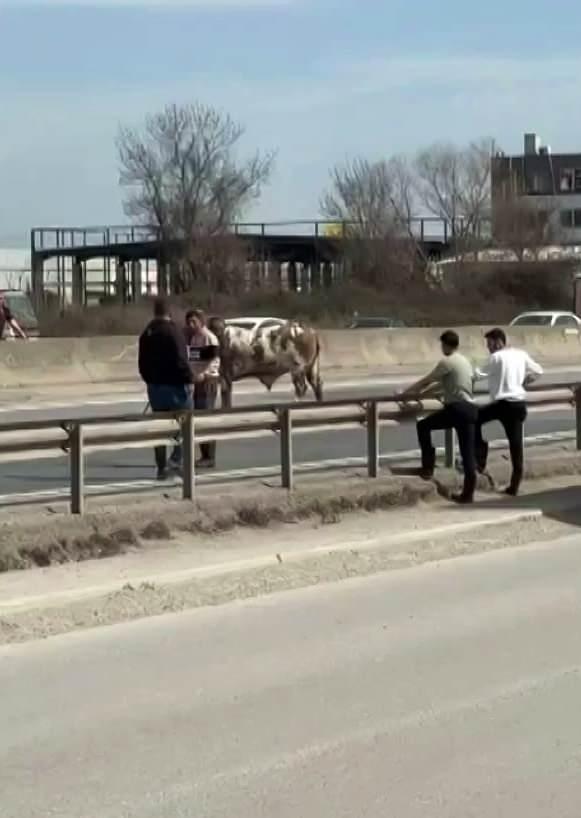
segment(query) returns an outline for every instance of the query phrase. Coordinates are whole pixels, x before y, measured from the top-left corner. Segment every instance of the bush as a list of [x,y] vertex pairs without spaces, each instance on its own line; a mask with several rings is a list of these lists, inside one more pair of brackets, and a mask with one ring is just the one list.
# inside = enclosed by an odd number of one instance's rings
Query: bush
[[[172,308],[176,320],[181,321],[186,310],[193,307],[200,307],[209,313],[229,317],[245,315],[270,316],[301,320],[323,328],[345,327],[355,313],[399,318],[411,326],[447,326],[475,324],[506,324],[520,311],[535,309],[571,309],[573,288],[570,263],[536,263],[508,264],[460,263],[455,265],[443,265],[443,281],[437,286],[417,277],[405,287],[400,284],[376,288],[363,285],[352,279],[337,283],[330,289],[315,289],[310,292],[280,291],[276,288],[258,288],[236,295],[212,292],[199,287],[191,293],[172,298]],[[122,306],[117,304],[64,311],[46,310],[40,317],[41,333],[46,336],[67,337],[106,335],[138,335],[151,317],[151,299],[144,299],[136,304]]]

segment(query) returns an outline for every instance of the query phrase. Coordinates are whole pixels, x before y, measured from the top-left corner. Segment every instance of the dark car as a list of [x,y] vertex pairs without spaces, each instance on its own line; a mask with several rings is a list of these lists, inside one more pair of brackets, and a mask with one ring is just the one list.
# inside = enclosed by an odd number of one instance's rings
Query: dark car
[[377,328],[396,329],[405,328],[406,324],[399,319],[384,317],[378,317],[368,316],[370,317],[355,316],[348,328],[351,329],[373,329]]

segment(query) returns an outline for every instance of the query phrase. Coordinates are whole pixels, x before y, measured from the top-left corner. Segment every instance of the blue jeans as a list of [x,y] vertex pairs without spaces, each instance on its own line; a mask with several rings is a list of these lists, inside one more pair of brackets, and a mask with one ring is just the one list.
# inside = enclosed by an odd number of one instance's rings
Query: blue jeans
[[[147,388],[149,402],[153,412],[169,412],[193,409],[192,394],[186,385],[164,385],[150,384]],[[155,447],[155,457],[158,473],[164,473],[167,467],[167,451],[165,446]],[[177,443],[171,456],[172,463],[177,466],[181,465],[182,457],[182,446]]]

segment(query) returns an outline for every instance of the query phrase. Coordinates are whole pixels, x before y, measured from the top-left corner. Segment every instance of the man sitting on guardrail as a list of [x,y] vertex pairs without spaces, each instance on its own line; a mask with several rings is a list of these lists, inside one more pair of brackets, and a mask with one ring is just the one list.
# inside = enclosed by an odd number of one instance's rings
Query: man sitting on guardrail
[[456,332],[449,330],[442,334],[440,341],[442,346],[443,358],[430,373],[406,389],[398,397],[404,400],[433,396],[443,399],[444,407],[416,423],[422,463],[421,475],[425,479],[432,479],[436,462],[436,451],[432,443],[432,431],[454,429],[457,434],[464,470],[464,483],[462,492],[452,496],[455,502],[466,504],[473,502],[477,478],[475,458],[475,431],[478,410],[473,400],[473,383],[474,375],[472,366],[466,358],[458,352],[459,338]]
[[517,496],[522,481],[524,465],[524,423],[527,417],[526,394],[526,386],[543,374],[543,368],[523,350],[507,346],[506,333],[498,327],[488,332],[485,336],[490,357],[486,365],[476,370],[475,377],[479,379],[488,379],[489,391],[492,403],[479,409],[476,431],[476,457],[478,470],[482,473],[486,473],[488,450],[488,444],[482,437],[482,426],[495,420],[502,423],[509,445],[512,468],[510,483],[504,492],[510,496]]
[[[182,331],[173,322],[167,302],[162,297],[154,301],[154,317],[139,338],[139,373],[147,386],[148,398],[153,412],[171,412],[192,409],[192,401],[191,386],[193,378],[188,359],[186,340]],[[166,479],[168,474],[167,451],[165,446],[155,447],[155,457],[157,468],[157,479],[162,480]],[[170,466],[173,471],[181,469],[182,453],[181,446],[177,444],[170,460]]]
[[[220,373],[220,357],[219,342],[217,338],[208,328],[205,313],[200,310],[191,310],[186,315],[186,337],[190,366],[192,371],[194,387],[194,409],[202,411],[214,409],[216,403]],[[195,463],[198,468],[215,468],[216,446],[215,442],[200,443],[201,458]]]

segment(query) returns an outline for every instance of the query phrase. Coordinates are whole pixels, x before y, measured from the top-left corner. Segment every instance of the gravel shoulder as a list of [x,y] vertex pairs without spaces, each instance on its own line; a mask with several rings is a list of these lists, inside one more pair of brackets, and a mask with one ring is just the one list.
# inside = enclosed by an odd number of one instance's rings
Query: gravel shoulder
[[409,508],[369,511],[356,510],[336,519],[309,518],[262,529],[252,528],[193,535],[185,531],[174,535],[172,540],[150,540],[146,548],[132,546],[125,555],[101,560],[0,575],[0,643],[21,642],[84,629],[289,590],[488,551],[551,541],[576,531],[581,521],[581,481],[567,477],[530,483],[526,495],[514,501],[491,497],[470,510],[454,508],[434,496]]

